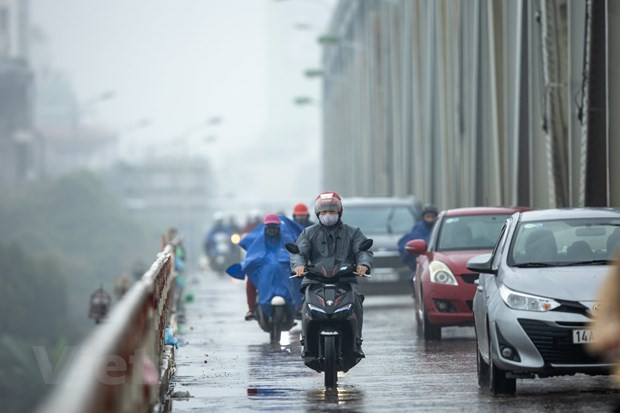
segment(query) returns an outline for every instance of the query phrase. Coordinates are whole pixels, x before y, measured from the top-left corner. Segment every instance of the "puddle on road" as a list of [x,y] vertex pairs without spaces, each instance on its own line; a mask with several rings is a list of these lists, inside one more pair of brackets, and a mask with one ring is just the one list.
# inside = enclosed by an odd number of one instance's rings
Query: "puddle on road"
[[306,392],[306,410],[310,412],[321,412],[325,411],[330,412],[334,411],[349,412],[357,412],[364,404],[364,392],[353,386],[343,386],[336,389],[327,389],[323,388],[309,391]]
[[288,388],[281,388],[259,387],[247,387],[247,393],[248,397],[274,397],[291,396],[291,393],[297,393],[302,392],[298,389]]
[[352,386],[343,386],[336,389],[326,389],[324,388],[313,390],[306,392],[306,401],[311,403],[322,402],[332,403],[340,405],[345,405],[350,403],[361,402],[364,396],[364,392]]
[[308,411],[331,411],[335,410],[342,411],[355,411],[363,405],[364,392],[352,386],[344,386],[336,389],[327,389],[323,388],[306,391],[301,389],[289,388],[263,387],[251,387],[247,388],[247,396],[251,399],[258,400],[262,399],[269,400],[285,399],[294,400],[298,400],[300,395],[305,393],[305,397],[306,407]]

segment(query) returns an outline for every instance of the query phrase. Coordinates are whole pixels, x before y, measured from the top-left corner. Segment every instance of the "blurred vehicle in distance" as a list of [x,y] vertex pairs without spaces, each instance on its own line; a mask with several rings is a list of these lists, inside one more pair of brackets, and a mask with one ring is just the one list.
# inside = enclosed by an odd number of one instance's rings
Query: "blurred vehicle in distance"
[[421,204],[412,197],[407,198],[385,197],[371,197],[367,198],[346,198],[342,201],[347,224],[355,227],[359,227],[366,236],[375,240],[372,249],[374,256],[372,272],[372,278],[365,278],[358,281],[363,294],[405,294],[410,292],[408,281],[410,270],[400,259],[397,242],[400,238],[412,228],[419,218]]

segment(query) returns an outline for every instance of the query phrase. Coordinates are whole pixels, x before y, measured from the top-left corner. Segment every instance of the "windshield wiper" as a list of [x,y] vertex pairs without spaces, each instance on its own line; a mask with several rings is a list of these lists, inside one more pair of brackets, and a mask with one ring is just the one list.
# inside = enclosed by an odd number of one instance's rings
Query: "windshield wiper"
[[593,265],[606,265],[611,264],[611,261],[606,259],[598,259],[594,260],[581,261],[575,262],[565,263],[559,264],[562,266],[572,266]]
[[539,262],[531,262],[529,263],[523,263],[514,265],[514,267],[521,268],[534,268],[553,267],[557,265],[555,264]]

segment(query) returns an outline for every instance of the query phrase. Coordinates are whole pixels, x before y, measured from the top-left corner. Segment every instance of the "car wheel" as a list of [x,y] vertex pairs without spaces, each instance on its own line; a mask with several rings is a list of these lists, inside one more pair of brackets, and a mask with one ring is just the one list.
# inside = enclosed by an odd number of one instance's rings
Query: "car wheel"
[[501,395],[499,394],[510,395],[515,394],[516,390],[516,378],[507,378],[505,372],[497,367],[493,362],[491,340],[489,335],[489,349],[488,378],[490,391],[495,395]]
[[423,296],[420,303],[422,320],[417,326],[421,326],[422,335],[425,340],[441,340],[441,327],[431,324],[428,319],[426,315],[425,308],[425,304]]
[[416,304],[414,307],[415,314],[416,328],[416,333],[418,338],[423,338],[424,334],[423,329],[423,322],[420,313],[422,312],[417,307],[419,303],[416,302]]
[[489,366],[484,360],[481,354],[478,339],[477,331],[475,329],[476,335],[476,342],[477,364],[477,371],[478,383],[479,387],[484,389],[489,387]]
[[416,326],[416,333],[418,338],[422,338],[423,336],[423,329],[422,322],[418,311],[416,308],[415,312]]

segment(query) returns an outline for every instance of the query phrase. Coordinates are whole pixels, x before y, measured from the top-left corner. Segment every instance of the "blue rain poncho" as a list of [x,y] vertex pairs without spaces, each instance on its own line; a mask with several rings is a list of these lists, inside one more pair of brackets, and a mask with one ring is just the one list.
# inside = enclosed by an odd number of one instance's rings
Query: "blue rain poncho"
[[284,247],[286,243],[294,243],[302,229],[300,225],[284,216],[279,214],[280,222],[280,238],[274,239],[265,236],[264,231],[265,224],[261,224],[243,238],[239,244],[247,253],[241,265],[241,271],[246,274],[258,290],[258,302],[267,316],[271,316],[271,308],[270,303],[273,296],[282,296],[290,307],[295,311],[299,306],[302,298],[299,289],[300,279],[290,279],[290,254]]

